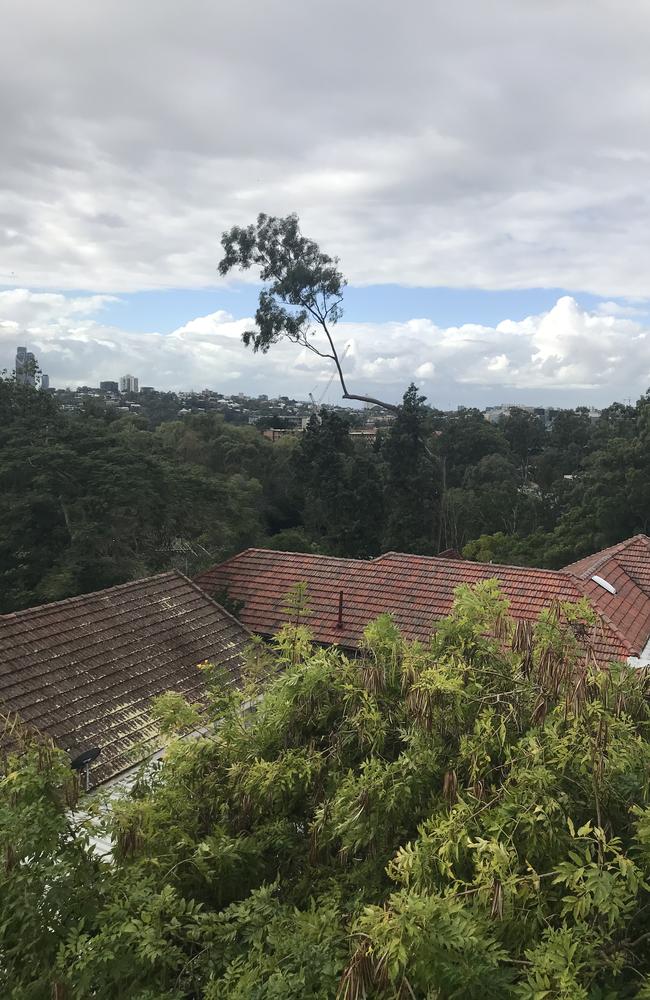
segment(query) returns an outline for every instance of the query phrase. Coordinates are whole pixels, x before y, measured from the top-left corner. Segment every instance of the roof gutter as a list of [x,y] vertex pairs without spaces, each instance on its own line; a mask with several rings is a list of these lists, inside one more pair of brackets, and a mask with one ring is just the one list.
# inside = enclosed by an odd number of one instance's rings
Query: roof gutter
[[638,668],[650,667],[650,638],[638,657],[629,657],[627,661],[630,666]]

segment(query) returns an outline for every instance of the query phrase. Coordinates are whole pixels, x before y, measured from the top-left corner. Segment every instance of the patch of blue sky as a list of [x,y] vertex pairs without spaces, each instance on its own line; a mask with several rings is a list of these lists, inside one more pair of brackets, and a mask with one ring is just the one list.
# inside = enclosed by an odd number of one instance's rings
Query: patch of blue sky
[[[615,302],[623,310],[632,305],[630,316],[642,322],[650,319],[650,300],[632,302],[619,297],[596,296],[590,293],[559,288],[530,288],[518,290],[490,290],[470,288],[419,287],[380,284],[365,286],[347,286],[344,298],[344,320],[361,323],[401,322],[425,318],[441,327],[477,324],[493,327],[503,320],[520,321],[528,316],[541,314],[551,309],[561,296],[570,295],[586,310],[595,311],[600,304]],[[222,310],[237,318],[255,315],[259,285],[243,284],[227,288],[183,289],[162,289],[116,294],[96,316],[97,321],[130,332],[153,332],[168,333],[196,318]],[[68,296],[84,296],[94,294],[86,291],[65,290]],[[33,292],[54,290],[31,288]]]
[[[570,291],[559,288],[541,288],[493,291],[462,288],[421,288],[384,284],[364,287],[350,286],[345,290],[344,319],[353,322],[402,322],[416,318],[427,318],[440,327],[459,326],[467,323],[493,326],[506,319],[519,320],[548,311],[562,295],[571,294],[584,309],[595,310],[604,299],[589,293]],[[101,321],[128,331],[153,331],[168,333],[197,317],[223,310],[238,318],[254,315],[259,288],[253,285],[241,285],[227,289],[179,289],[144,291],[120,295],[102,310]],[[650,315],[650,304],[636,304],[640,315]],[[612,299],[623,306],[628,304],[622,300]]]

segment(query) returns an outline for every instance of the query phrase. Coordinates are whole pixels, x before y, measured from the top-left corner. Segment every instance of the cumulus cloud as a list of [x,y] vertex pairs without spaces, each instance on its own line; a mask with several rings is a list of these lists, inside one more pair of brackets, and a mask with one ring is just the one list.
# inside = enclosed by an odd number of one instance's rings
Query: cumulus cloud
[[[518,321],[504,320],[495,326],[469,325],[442,328],[424,317],[401,323],[340,323],[335,332],[341,350],[348,346],[344,362],[350,387],[396,401],[410,381],[415,380],[434,404],[443,407],[523,398],[572,406],[582,402],[605,403],[636,396],[650,387],[650,329],[636,320],[583,309],[570,296],[564,296],[548,312]],[[127,332],[102,322],[103,296],[50,295],[22,290],[0,293],[0,353],[9,363],[17,342],[29,344],[55,386],[91,384],[129,372],[139,376],[141,383],[167,389],[215,388],[219,391],[282,394],[305,398],[310,391],[332,403],[341,399],[337,382],[330,383],[332,371],[320,358],[287,342],[275,345],[266,356],[255,355],[241,343],[241,334],[254,323],[250,317],[237,318],[223,311],[195,318],[167,334]]]
[[351,281],[496,288],[551,287],[587,290],[606,297],[647,296],[650,220],[647,173],[650,156],[650,10],[635,0],[567,0],[551,3],[408,0],[398,4],[384,0],[331,0],[326,9],[298,0],[209,4],[194,0],[182,6],[170,0],[65,0],[10,0],[3,5],[0,89],[3,153],[0,163],[0,283],[109,292],[162,287],[195,287],[215,283],[221,230],[263,212],[299,211],[306,231],[338,254]]

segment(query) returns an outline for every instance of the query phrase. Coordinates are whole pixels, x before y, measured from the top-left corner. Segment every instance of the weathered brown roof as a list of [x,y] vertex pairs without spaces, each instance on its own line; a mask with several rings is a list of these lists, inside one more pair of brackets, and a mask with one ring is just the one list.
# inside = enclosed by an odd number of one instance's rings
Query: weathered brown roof
[[0,617],[0,711],[16,715],[23,724],[52,738],[61,749],[78,752],[97,746],[102,752],[92,770],[93,785],[122,772],[163,743],[148,710],[153,697],[171,690],[198,702],[205,696],[203,677],[196,664],[208,660],[223,666],[235,684],[240,676],[242,650],[251,637],[249,631],[181,573],[174,571],[94,593],[14,613]]
[[[602,664],[638,654],[631,632],[627,634],[609,619],[589,586],[570,572],[480,563],[467,560],[413,555],[391,552],[369,561],[258,549],[249,549],[223,563],[215,566],[196,577],[196,582],[210,594],[219,594],[226,590],[230,598],[243,602],[239,617],[252,630],[266,636],[273,634],[286,618],[283,609],[285,594],[294,583],[304,581],[308,586],[311,614],[308,623],[316,640],[325,644],[337,643],[347,648],[356,648],[366,624],[381,612],[390,612],[404,635],[410,639],[426,639],[431,635],[435,622],[450,613],[456,586],[496,578],[509,602],[510,613],[515,619],[536,620],[541,612],[556,600],[575,602],[588,595],[597,611],[604,613],[603,625],[595,639],[595,654]],[[339,596],[343,594],[342,625],[338,627]]]

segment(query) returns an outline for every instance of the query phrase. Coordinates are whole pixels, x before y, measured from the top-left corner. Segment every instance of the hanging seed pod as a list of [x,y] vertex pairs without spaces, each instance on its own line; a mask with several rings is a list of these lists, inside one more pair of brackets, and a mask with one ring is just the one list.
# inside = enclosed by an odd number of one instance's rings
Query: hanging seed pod
[[512,638],[511,647],[514,652],[519,654],[522,658],[522,671],[526,677],[530,676],[533,660],[533,624],[528,620],[519,619],[516,623]]
[[548,710],[548,703],[544,694],[540,693],[532,713],[531,720],[531,725],[538,725],[543,723],[546,717]]
[[80,784],[79,775],[75,772],[71,772],[64,784],[63,789],[63,796],[67,808],[73,810],[76,806],[78,802],[80,793]]
[[491,919],[503,920],[504,905],[503,887],[500,879],[495,879],[493,883],[492,892],[492,898],[490,914]]
[[7,844],[5,847],[5,852],[4,865],[5,873],[9,873],[15,866],[17,862],[17,856],[12,844]]
[[485,789],[483,781],[479,778],[474,784],[471,789],[473,796],[480,801],[484,801],[485,797]]
[[375,975],[374,962],[372,956],[371,943],[368,938],[363,937],[349,961],[340,979],[336,996],[337,1000],[362,1000],[368,996],[373,987]]
[[313,824],[310,831],[309,840],[309,862],[313,865],[317,863],[319,855],[319,850],[318,831],[315,824]]
[[443,781],[443,795],[450,807],[457,802],[458,785],[457,776],[455,770],[452,770],[445,773]]

